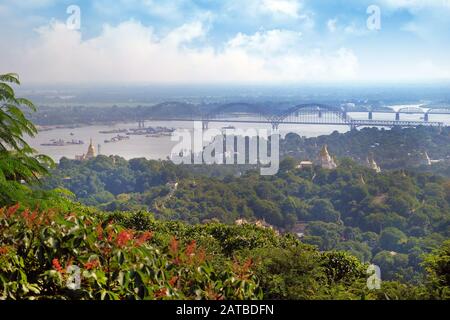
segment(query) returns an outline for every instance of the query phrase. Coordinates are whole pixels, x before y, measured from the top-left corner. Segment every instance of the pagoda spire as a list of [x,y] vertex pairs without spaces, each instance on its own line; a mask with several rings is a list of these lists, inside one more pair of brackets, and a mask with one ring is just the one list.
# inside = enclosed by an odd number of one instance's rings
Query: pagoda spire
[[321,150],[320,153],[319,157],[320,163],[322,168],[327,169],[333,169],[337,168],[336,162],[334,160],[330,155],[328,151],[328,146],[326,145],[324,145]]
[[90,144],[88,148],[88,150],[86,154],[86,159],[91,159],[96,157],[96,154],[95,149],[93,145],[93,141],[91,137],[90,142]]
[[367,166],[371,169],[378,173],[382,172],[381,171],[381,169],[376,162],[374,158],[374,156],[372,152],[370,152],[367,158]]

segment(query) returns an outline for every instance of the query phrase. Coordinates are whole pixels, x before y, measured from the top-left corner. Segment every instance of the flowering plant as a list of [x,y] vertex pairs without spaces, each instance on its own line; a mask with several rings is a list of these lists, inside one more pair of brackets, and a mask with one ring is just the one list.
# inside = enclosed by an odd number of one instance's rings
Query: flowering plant
[[[230,262],[219,269],[213,266],[205,250],[199,247],[195,241],[188,241],[184,244],[173,236],[168,246],[161,245],[153,240],[154,232],[150,230],[137,230],[126,228],[104,216],[90,212],[64,213],[56,210],[32,211],[22,208],[18,204],[12,207],[0,209],[0,299],[256,299],[262,296],[254,275],[247,264],[241,267]],[[77,276],[79,280],[78,286],[72,283]]]

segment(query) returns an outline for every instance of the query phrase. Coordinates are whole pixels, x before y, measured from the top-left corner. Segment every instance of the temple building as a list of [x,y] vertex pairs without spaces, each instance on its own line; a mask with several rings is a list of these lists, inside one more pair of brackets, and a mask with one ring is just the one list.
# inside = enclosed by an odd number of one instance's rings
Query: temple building
[[299,169],[312,168],[314,167],[314,163],[311,161],[301,161],[297,166],[296,168]]
[[95,149],[93,145],[92,139],[90,139],[90,143],[88,147],[87,153],[80,156],[81,155],[77,155],[75,158],[76,160],[85,161],[83,160],[88,160],[92,159],[96,157],[96,154]]
[[336,169],[337,167],[335,160],[331,157],[328,151],[327,145],[324,145],[319,155],[319,158],[320,166],[325,169]]
[[367,158],[367,164],[368,168],[372,169],[373,170],[378,173],[382,172],[381,171],[381,169],[376,162],[374,158],[374,157],[373,153],[370,153]]

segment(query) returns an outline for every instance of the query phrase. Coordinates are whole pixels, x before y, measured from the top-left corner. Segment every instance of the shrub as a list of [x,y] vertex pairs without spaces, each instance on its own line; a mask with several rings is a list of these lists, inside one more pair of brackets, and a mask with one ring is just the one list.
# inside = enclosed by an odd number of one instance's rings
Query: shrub
[[[155,244],[152,239],[155,234],[150,230],[142,230],[128,229],[114,222],[108,218],[88,212],[67,213],[54,210],[43,211],[23,209],[18,205],[0,210],[0,299],[255,299],[261,297],[261,292],[251,268],[251,262],[239,263],[229,261],[219,269],[214,268],[204,249],[198,247],[196,241],[191,241],[186,245],[182,245],[178,239],[172,236],[169,245],[162,247]],[[74,266],[80,268],[81,283],[79,288],[70,286],[74,277]]]

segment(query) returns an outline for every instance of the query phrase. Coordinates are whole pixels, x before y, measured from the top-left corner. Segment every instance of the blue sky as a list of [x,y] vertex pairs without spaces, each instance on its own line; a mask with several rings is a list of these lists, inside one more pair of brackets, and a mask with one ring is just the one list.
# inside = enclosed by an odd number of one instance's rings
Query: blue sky
[[[394,82],[437,81],[450,80],[450,0],[241,0],[91,0],[76,1],[56,0],[0,0],[0,73],[14,71],[20,73],[23,81],[30,83],[91,83],[291,83]],[[69,5],[78,5],[81,11],[81,29],[72,31],[65,22],[69,16],[66,11]],[[377,5],[381,11],[381,30],[370,30],[367,26],[367,7]]]

